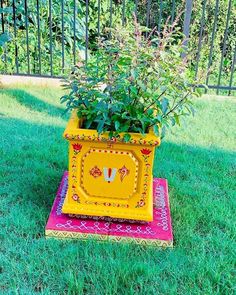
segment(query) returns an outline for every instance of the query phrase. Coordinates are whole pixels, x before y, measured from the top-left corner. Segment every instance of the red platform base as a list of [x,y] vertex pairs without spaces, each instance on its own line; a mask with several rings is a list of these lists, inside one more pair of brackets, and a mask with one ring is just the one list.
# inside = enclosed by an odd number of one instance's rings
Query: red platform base
[[173,247],[173,239],[171,222],[167,182],[165,179],[155,178],[153,182],[154,202],[154,220],[151,222],[141,222],[99,217],[83,216],[67,215],[62,213],[61,209],[66,195],[68,183],[68,172],[65,172],[58,190],[45,230],[47,237],[87,239],[92,238],[104,241],[129,242],[140,244],[167,247]]

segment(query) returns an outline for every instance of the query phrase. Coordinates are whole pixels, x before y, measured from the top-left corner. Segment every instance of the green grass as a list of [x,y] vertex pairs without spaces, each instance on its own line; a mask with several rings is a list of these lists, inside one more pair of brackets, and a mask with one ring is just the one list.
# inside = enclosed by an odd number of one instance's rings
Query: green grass
[[64,109],[59,105],[60,90],[51,88],[41,89],[26,86],[20,88],[0,90],[0,196],[0,294],[144,294],[236,294],[235,267],[236,258],[235,247],[235,148],[236,130],[235,126],[236,102],[233,98],[213,97],[204,97],[196,101],[197,116],[187,120],[185,125],[168,135],[156,153],[154,176],[167,178],[169,183],[171,208],[174,234],[174,250],[155,249],[134,245],[77,241],[45,240],[44,229],[62,173],[67,167],[67,142],[61,137],[67,118],[60,116]]

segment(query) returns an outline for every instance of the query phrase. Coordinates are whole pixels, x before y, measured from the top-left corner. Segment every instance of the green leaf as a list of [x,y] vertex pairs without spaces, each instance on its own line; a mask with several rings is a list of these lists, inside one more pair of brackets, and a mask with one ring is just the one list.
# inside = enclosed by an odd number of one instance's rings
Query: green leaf
[[133,79],[137,79],[138,75],[138,71],[134,69],[131,69],[131,75]]
[[12,14],[13,12],[13,8],[11,7],[2,7],[4,8],[0,8],[0,13],[3,14],[1,13],[8,14]]
[[177,125],[181,126],[180,125],[179,117],[175,112],[174,117],[177,124]]
[[93,120],[86,120],[85,123],[85,127],[86,129],[90,129],[91,124],[92,126]]
[[147,111],[148,116],[151,116],[152,115],[154,111],[153,108],[149,108]]
[[118,130],[120,126],[120,122],[119,121],[115,121],[115,129]]
[[159,136],[159,129],[158,125],[154,125],[153,128],[154,134],[157,136]]
[[176,122],[175,118],[174,117],[170,117],[171,125],[174,126],[175,126]]
[[130,86],[130,89],[133,94],[137,95],[138,91],[138,89],[134,86]]
[[105,122],[105,120],[101,120],[98,122],[97,129],[97,130],[100,135],[103,131],[103,129]]
[[164,138],[166,134],[166,126],[163,126],[161,132],[161,138]]
[[68,95],[65,95],[60,98],[60,102],[63,103],[67,101],[69,97]]
[[164,98],[163,97],[161,104],[162,109],[162,113],[165,115],[167,111],[169,102],[168,99]]
[[125,134],[123,138],[125,142],[129,142],[131,138],[131,135],[127,133],[128,134]]
[[10,41],[11,39],[10,35],[7,33],[3,33],[1,34],[0,35],[0,46],[3,46],[5,43]]

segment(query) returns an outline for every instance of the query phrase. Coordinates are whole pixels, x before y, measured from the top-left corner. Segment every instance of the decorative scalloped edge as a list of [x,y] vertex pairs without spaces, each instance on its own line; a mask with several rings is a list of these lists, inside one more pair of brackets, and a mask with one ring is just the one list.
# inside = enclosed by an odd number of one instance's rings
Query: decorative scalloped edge
[[66,238],[86,240],[91,239],[95,239],[101,241],[108,241],[126,243],[134,243],[140,245],[159,247],[167,248],[172,248],[173,246],[173,242],[172,240],[168,241],[162,240],[155,240],[138,238],[122,237],[106,235],[95,234],[79,233],[70,232],[64,231],[46,230],[45,233],[47,238]]
[[75,135],[66,133],[64,136],[66,139],[71,140],[91,141],[94,142],[100,142],[117,143],[130,144],[145,145],[156,146],[160,145],[160,141],[156,140],[157,141],[152,140],[148,140],[142,139],[137,140],[131,137],[131,139],[127,142],[125,142],[123,138],[114,138],[110,139],[105,137],[93,135],[91,137],[90,135],[88,136],[84,134],[79,135]]

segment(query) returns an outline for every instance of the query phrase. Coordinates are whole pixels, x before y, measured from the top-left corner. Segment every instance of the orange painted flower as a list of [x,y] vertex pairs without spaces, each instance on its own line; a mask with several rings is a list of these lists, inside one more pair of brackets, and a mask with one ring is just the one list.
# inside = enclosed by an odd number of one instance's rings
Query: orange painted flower
[[152,151],[146,148],[145,148],[141,150],[141,153],[145,155],[149,155],[151,152]]
[[137,207],[143,207],[145,205],[145,201],[142,199],[137,203]]
[[96,178],[102,175],[102,173],[100,169],[96,166],[95,166],[89,171],[90,175],[91,175],[95,178]]
[[75,151],[79,152],[82,148],[82,145],[77,143],[76,143],[72,145],[74,150]]
[[77,194],[74,194],[72,197],[74,201],[77,201],[79,198]]

